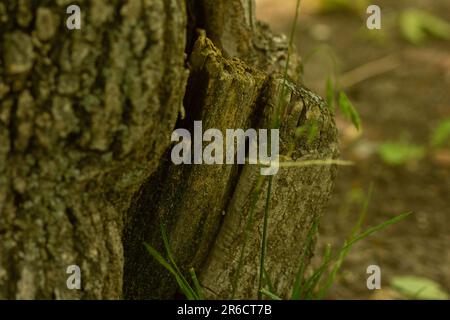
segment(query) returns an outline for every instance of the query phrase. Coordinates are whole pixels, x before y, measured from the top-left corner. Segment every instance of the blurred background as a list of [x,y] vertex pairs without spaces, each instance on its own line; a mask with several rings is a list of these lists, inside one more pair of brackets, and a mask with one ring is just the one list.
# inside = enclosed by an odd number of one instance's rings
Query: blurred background
[[[341,273],[329,294],[328,299],[360,299],[449,298],[450,286],[450,18],[450,0],[396,0],[371,2],[364,0],[303,0],[295,38],[296,48],[303,60],[303,79],[306,86],[325,97],[332,92],[345,92],[361,117],[362,130],[357,130],[350,120],[336,107],[342,158],[355,162],[354,167],[340,167],[332,198],[322,221],[315,263],[320,263],[322,250],[328,242],[336,249],[342,245],[355,223],[372,186],[373,190],[367,211],[366,228],[380,223],[398,214],[409,211],[415,212],[408,219],[362,241],[354,247],[345,261]],[[257,0],[257,18],[269,24],[274,31],[288,35],[291,29],[297,0]],[[369,30],[366,26],[367,8],[372,3],[381,7],[381,30]],[[368,290],[366,284],[367,277],[366,268],[373,264],[380,266],[382,290]]]

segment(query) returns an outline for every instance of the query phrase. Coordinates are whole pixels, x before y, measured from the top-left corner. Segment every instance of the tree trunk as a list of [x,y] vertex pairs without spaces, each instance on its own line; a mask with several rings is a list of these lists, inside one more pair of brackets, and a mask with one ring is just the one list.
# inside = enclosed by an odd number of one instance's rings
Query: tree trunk
[[[245,232],[259,174],[258,166],[248,165],[174,165],[170,160],[170,134],[178,127],[192,129],[194,120],[202,120],[204,129],[251,128],[269,128],[276,104],[288,48],[285,37],[274,35],[254,19],[254,0],[114,0],[79,1],[82,17],[82,30],[68,30],[65,25],[67,1],[0,1],[0,298],[19,299],[48,298],[127,298],[140,299],[173,297],[177,290],[176,281],[144,250],[144,241],[164,252],[160,228],[161,222],[166,226],[174,255],[183,272],[194,266],[209,298],[223,298],[256,298],[262,222],[268,183],[266,179],[256,187],[259,194],[249,231]],[[297,168],[282,168],[272,181],[267,248],[266,268],[278,294],[288,296],[301,255],[306,249],[309,260],[311,248],[305,248],[305,240],[312,223],[318,219],[329,195],[335,171],[334,165]],[[298,84],[299,58],[291,57],[289,91],[283,101],[288,107],[280,128],[280,153],[296,160],[337,158],[337,146],[333,116],[322,100]],[[82,290],[68,290],[66,269],[70,264],[81,267]],[[318,133],[313,141],[295,138],[295,129],[309,121],[316,122]],[[242,267],[238,266],[244,237],[246,245],[242,255]],[[242,269],[236,282],[237,269]]]

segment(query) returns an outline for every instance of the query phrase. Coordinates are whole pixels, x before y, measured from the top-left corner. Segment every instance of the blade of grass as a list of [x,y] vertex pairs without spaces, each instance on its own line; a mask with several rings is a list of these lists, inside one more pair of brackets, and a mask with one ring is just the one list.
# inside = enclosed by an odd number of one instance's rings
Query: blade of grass
[[279,128],[281,124],[281,120],[280,117],[282,113],[283,115],[283,110],[281,110],[281,102],[284,95],[287,81],[287,77],[289,68],[295,33],[297,26],[298,16],[299,18],[301,0],[297,0],[294,19],[291,29],[290,34],[288,48],[288,52],[285,66],[283,74],[283,82],[280,91],[278,95],[278,99],[276,107],[276,114],[273,125],[274,128]]
[[362,130],[361,129],[361,120],[359,115],[354,106],[346,94],[342,91],[339,94],[339,99],[338,104],[340,108],[343,113],[353,124],[358,131]]
[[188,283],[183,280],[179,273],[175,270],[171,264],[165,260],[165,259],[158,251],[148,244],[144,242],[144,245],[149,253],[165,268],[174,276],[176,280],[179,287],[185,296],[190,300],[196,300],[197,298],[195,294],[193,294],[193,292]]
[[158,251],[148,244],[146,243],[144,243],[144,245],[147,250],[150,254],[154,258],[165,268],[174,275],[176,275],[176,273],[174,269],[172,267]]
[[253,225],[253,219],[256,203],[259,197],[261,190],[261,188],[264,178],[263,176],[260,176],[253,191],[251,195],[251,199],[250,210],[245,229],[244,234],[244,238],[239,257],[237,270],[232,283],[232,291],[231,300],[233,300],[235,296],[237,289],[238,282],[240,274],[243,264],[243,259],[245,252],[246,244],[248,240],[248,236],[252,225]]
[[[354,163],[350,161],[342,160],[329,159],[325,159],[321,160],[319,159],[317,160],[310,160],[288,161],[282,161],[278,163],[279,168],[305,167],[314,166],[339,165],[340,166],[352,166]],[[267,163],[261,162],[261,165],[266,166],[270,166],[270,163]]]
[[260,300],[262,299],[262,295],[261,291],[263,284],[263,279],[264,271],[263,273],[265,262],[266,248],[268,223],[269,211],[270,200],[272,187],[273,176],[270,176],[269,179],[267,192],[266,199],[264,216],[263,225],[262,243],[261,247],[260,264],[259,274],[260,274],[259,280],[258,291],[258,295]]
[[[349,249],[350,248],[347,249],[341,248],[338,258],[326,280],[326,282],[325,286],[320,289],[318,294],[316,298],[320,300],[323,299],[331,286],[332,286],[344,260],[348,253]],[[344,248],[345,246],[346,242],[345,244],[344,242]]]
[[336,109],[335,108],[334,106],[335,98],[335,90],[332,78],[329,76],[327,77],[326,88],[326,96],[327,106],[332,110]]
[[266,283],[268,287],[268,290],[271,292],[275,291],[274,290],[272,282],[268,273],[266,269],[264,267],[264,278]]
[[328,268],[331,261],[331,245],[328,244],[326,247],[322,264],[316,270],[313,274],[304,285],[304,290],[301,294],[305,293],[305,300],[309,300],[313,299],[314,295],[314,291],[318,284],[322,278],[323,275]]
[[[272,127],[279,128],[281,124],[280,116],[284,113],[284,110],[281,110],[281,103],[285,93],[286,86],[290,61],[298,18],[300,12],[300,8],[301,0],[297,0],[294,19],[292,26],[288,47],[288,51],[283,76],[283,81],[281,89],[278,94],[276,109],[276,114],[273,120]],[[267,193],[265,210],[264,215],[262,243],[260,259],[260,271],[259,286],[258,284],[259,290],[258,295],[259,299],[262,299],[262,295],[261,291],[263,279],[265,258],[266,248],[267,234],[267,230],[269,210],[269,205],[271,193],[272,181],[272,176],[269,179],[269,184]]]
[[375,233],[385,229],[391,225],[399,222],[403,220],[412,214],[412,212],[408,212],[402,214],[376,226],[370,228],[361,234],[357,236],[349,242],[348,242],[344,248],[345,249],[350,247],[356,243],[357,242],[365,238],[366,238]]
[[367,215],[367,211],[373,194],[373,183],[371,183],[369,189],[368,194],[364,201],[362,209],[357,221],[356,225],[352,229],[350,238],[352,238],[361,230],[362,226],[364,223]]
[[334,266],[326,281],[325,287],[319,292],[318,296],[319,300],[323,298],[328,290],[334,282],[337,274],[344,260],[347,255],[350,248],[346,249],[346,244],[352,239],[354,238],[356,234],[360,231],[363,224],[365,220],[367,214],[367,210],[372,196],[373,190],[373,184],[371,184],[369,188],[369,192],[364,202],[356,224],[352,229],[349,237],[344,244],[344,245],[339,252],[338,258],[334,265]]
[[186,279],[183,275],[181,271],[178,267],[173,256],[167,234],[163,224],[161,224],[161,231],[164,244],[167,254],[168,258],[178,275],[187,291],[189,291],[191,296],[195,299],[199,298]]
[[264,288],[260,290],[260,293],[264,295],[265,295],[273,300],[283,300],[280,297]]
[[303,280],[306,267],[305,260],[307,252],[309,251],[312,245],[313,240],[314,236],[317,232],[318,228],[319,219],[316,219],[313,224],[308,233],[304,248],[300,258],[300,263],[295,279],[294,286],[291,298],[293,300],[297,300],[300,298],[301,284]]
[[204,300],[205,299],[203,293],[203,289],[200,284],[200,282],[199,282],[195,271],[194,268],[190,268],[190,272],[191,276],[197,295],[200,300]]
[[344,260],[352,246],[357,242],[375,233],[383,230],[391,225],[401,221],[408,217],[412,213],[408,212],[400,215],[396,217],[390,219],[376,226],[370,228],[364,232],[351,238],[351,239],[345,242],[339,253],[339,257],[334,266],[328,278],[324,287],[320,291],[318,295],[318,299],[322,299],[326,294],[329,289],[333,284],[337,274],[341,267]]

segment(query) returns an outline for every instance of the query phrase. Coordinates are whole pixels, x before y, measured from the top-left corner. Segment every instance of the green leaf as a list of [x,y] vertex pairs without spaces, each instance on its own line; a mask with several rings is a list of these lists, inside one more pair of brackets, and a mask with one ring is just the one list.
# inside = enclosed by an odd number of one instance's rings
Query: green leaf
[[400,17],[399,23],[400,25],[400,30],[404,38],[408,41],[414,44],[420,44],[426,39],[426,35],[425,31],[422,27],[420,16],[415,11],[405,11]]
[[448,293],[437,283],[429,279],[421,277],[411,276],[400,276],[394,277],[391,281],[391,287],[401,293],[407,297],[412,299],[429,300],[448,300],[450,297]]
[[380,145],[378,149],[378,153],[379,155],[385,163],[396,166],[403,165],[411,161],[418,160],[424,157],[426,153],[425,147],[419,145],[411,144],[403,142],[387,142]]
[[449,144],[450,140],[450,118],[442,121],[441,122],[435,130],[433,131],[431,139],[431,145],[435,147],[442,147]]
[[355,127],[359,130],[361,129],[361,121],[359,115],[351,102],[345,93],[341,91],[339,95],[339,106],[344,115],[352,122]]
[[444,20],[429,13],[421,10],[414,9],[410,9],[405,11],[401,14],[399,22],[401,33],[405,39],[414,44],[420,44],[424,42],[429,34],[434,37],[439,39],[450,40],[450,24]]

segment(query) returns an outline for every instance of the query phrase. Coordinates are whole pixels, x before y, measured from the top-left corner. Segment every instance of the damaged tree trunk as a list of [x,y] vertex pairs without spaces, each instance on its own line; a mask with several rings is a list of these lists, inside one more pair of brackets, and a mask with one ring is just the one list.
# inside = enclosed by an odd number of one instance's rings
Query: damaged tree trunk
[[[217,128],[223,132],[228,128],[270,128],[276,107],[288,50],[286,38],[274,35],[254,19],[254,0],[175,0],[79,1],[83,19],[81,31],[65,29],[65,10],[70,1],[50,1],[45,6],[26,1],[0,1],[0,298],[128,298],[133,299],[172,298],[177,291],[176,281],[146,252],[143,243],[147,242],[163,252],[160,224],[166,225],[174,255],[183,272],[194,266],[209,298],[257,298],[262,225],[268,181],[259,179],[259,166],[207,165],[175,166],[170,159],[171,132],[177,128],[192,129],[194,120],[202,120],[204,128]],[[288,297],[302,253],[309,259],[311,248],[304,247],[310,226],[319,218],[330,192],[335,170],[334,165],[281,169],[272,181],[265,268],[278,294]],[[322,100],[298,84],[298,59],[291,56],[289,88],[283,100],[287,107],[280,128],[280,157],[296,161],[337,158],[336,133],[332,114]],[[77,264],[81,270],[82,290],[68,290],[66,267]],[[296,128],[314,121],[318,132],[312,141],[296,136]]]

